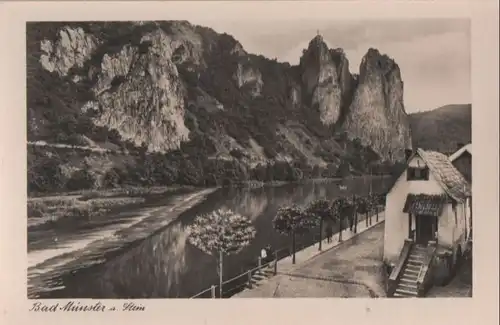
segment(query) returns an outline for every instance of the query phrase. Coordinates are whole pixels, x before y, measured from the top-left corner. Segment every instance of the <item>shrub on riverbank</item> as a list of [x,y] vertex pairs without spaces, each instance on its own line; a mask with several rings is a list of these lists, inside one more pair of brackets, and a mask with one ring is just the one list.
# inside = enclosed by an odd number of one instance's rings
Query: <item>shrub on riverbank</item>
[[48,222],[53,223],[64,221],[90,221],[104,215],[114,209],[129,205],[143,203],[146,199],[139,197],[103,198],[96,198],[85,200],[80,200],[74,197],[67,198],[61,197],[59,198],[53,198],[45,199],[41,198],[28,200],[27,206],[28,218],[28,227],[39,226]]

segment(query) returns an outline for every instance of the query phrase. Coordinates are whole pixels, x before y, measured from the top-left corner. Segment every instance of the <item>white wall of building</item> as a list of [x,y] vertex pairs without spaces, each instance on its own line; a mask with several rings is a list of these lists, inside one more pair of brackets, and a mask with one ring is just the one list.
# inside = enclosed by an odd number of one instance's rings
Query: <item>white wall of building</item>
[[[384,244],[384,261],[388,263],[395,263],[399,256],[401,250],[404,244],[404,240],[408,237],[409,215],[403,212],[404,205],[408,194],[429,194],[431,195],[444,194],[444,191],[431,172],[429,172],[429,180],[413,181],[407,181],[406,170],[398,179],[393,187],[389,192],[386,199],[385,221]],[[410,167],[422,167],[426,164],[419,156],[415,156],[409,163]],[[414,229],[415,221],[413,218],[412,223]]]

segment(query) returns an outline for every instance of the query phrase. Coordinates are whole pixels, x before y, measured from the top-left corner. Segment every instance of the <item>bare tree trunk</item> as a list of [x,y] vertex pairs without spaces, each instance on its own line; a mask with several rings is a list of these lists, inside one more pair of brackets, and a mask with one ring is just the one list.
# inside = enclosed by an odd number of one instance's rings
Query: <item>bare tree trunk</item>
[[222,249],[219,253],[219,286],[220,298],[224,297],[223,296],[223,254]]
[[339,221],[339,242],[343,241],[342,240],[342,218],[340,218]]
[[319,236],[320,234],[319,241],[319,248],[318,248],[320,252],[322,249],[322,236],[323,232],[322,234],[323,228],[323,218],[320,218],[319,231]]
[[469,238],[473,239],[472,238],[472,229],[473,225],[472,218],[472,197],[470,197],[469,200],[469,207],[470,211],[469,222]]
[[354,215],[354,233],[357,233],[357,226],[358,222],[357,211],[356,205],[354,205],[354,213],[353,211]]
[[293,253],[292,260],[292,264],[295,264],[296,260],[295,252],[296,250],[296,243],[295,232],[293,232],[292,235],[292,249]]
[[354,224],[354,233],[357,233],[358,231],[358,213],[356,207],[356,197],[354,194],[352,197],[353,210]]

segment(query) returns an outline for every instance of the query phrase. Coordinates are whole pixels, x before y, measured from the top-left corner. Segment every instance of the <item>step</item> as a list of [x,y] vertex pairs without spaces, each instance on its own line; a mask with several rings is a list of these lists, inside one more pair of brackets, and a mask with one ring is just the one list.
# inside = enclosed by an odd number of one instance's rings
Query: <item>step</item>
[[408,260],[409,263],[416,263],[421,264],[425,261],[424,260],[423,258],[418,258],[410,257]]
[[405,295],[413,296],[417,296],[417,292],[412,290],[408,290],[397,288],[396,290],[396,294],[397,293]]
[[412,295],[403,294],[397,293],[395,293],[394,292],[393,297],[400,298],[415,298],[418,296]]
[[415,278],[407,278],[403,277],[400,279],[400,283],[403,283],[412,285],[416,285],[417,281],[417,280],[416,276]]
[[422,255],[410,255],[408,258],[408,260],[420,261],[423,262],[425,260],[426,256]]
[[404,269],[405,270],[407,270],[420,271],[421,267],[421,265],[419,265],[407,264]]
[[422,262],[408,261],[406,265],[406,267],[415,267],[420,268],[423,264]]
[[418,276],[419,272],[420,274],[420,269],[417,270],[411,269],[406,268],[403,272],[403,275],[411,275]]
[[407,275],[403,275],[400,280],[400,282],[413,283],[417,283],[417,277],[416,275],[413,277]]
[[415,291],[415,293],[418,289],[416,283],[412,284],[405,282],[400,282],[397,287],[398,289],[402,289],[410,291]]

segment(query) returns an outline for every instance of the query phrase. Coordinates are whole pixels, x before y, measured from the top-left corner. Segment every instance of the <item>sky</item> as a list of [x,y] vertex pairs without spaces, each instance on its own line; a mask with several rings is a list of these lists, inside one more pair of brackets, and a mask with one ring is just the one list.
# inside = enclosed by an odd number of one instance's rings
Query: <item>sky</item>
[[471,103],[470,45],[471,41],[470,23],[468,19],[449,18],[445,19],[429,18],[414,19],[388,20],[339,21],[325,20],[282,20],[278,23],[270,20],[262,20],[257,23],[247,20],[238,21],[225,19],[216,21],[206,20],[201,21],[189,20],[191,23],[210,27],[220,33],[224,32],[233,36],[242,44],[246,51],[294,64],[298,63],[302,51],[319,31],[330,48],[343,48],[349,61],[351,73],[358,73],[361,60],[369,48],[373,47],[393,58],[400,67],[404,86],[404,99],[406,111],[410,113],[428,110],[451,104]]

